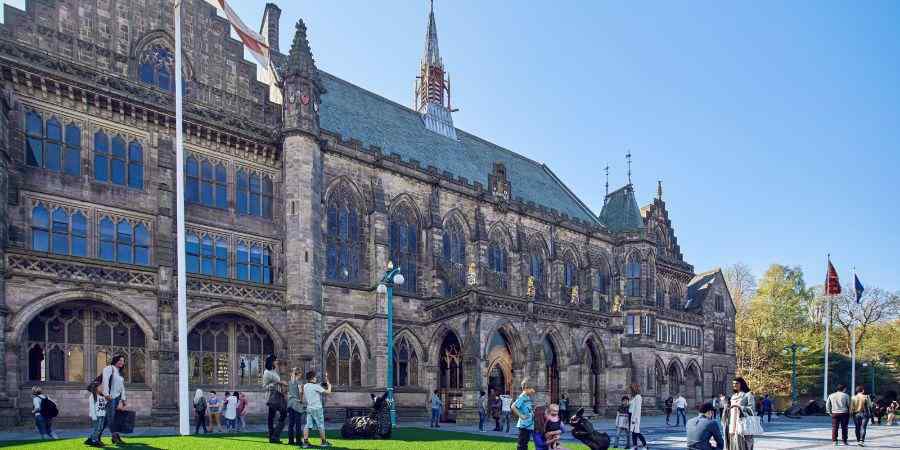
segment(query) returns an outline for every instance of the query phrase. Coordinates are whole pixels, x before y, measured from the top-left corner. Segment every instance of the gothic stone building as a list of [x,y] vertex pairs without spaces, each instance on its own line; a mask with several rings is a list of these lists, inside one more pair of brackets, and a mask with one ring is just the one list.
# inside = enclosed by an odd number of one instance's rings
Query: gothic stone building
[[[385,389],[387,365],[395,367],[400,418],[424,417],[428,393],[437,388],[445,400],[444,420],[473,420],[478,390],[513,393],[525,376],[537,383],[539,402],[555,401],[563,394],[595,414],[609,414],[629,383],[640,383],[649,409],[677,391],[692,401],[723,391],[735,369],[734,308],[719,270],[698,274],[682,257],[660,188],[653,202],[640,209],[630,184],[608,194],[597,216],[546,166],[454,127],[445,67],[440,56],[433,10],[428,12],[425,48],[412,109],[316,68],[304,23],[298,20],[287,53],[279,53],[280,8],[266,4],[260,31],[273,53],[273,67],[262,71],[243,57],[242,43],[231,38],[229,24],[204,0],[183,1],[185,119],[184,123],[190,383],[193,388],[246,391],[252,399],[252,414],[263,413],[260,361],[269,353],[279,354],[283,376],[292,367],[329,371],[336,393],[327,401],[327,416],[339,420],[348,408],[367,404],[369,394]],[[60,400],[62,418],[85,420],[85,385],[115,353],[125,354],[129,399],[144,421],[171,422],[177,405],[174,94],[174,25],[172,0],[28,0],[24,11],[7,5],[0,33],[0,81],[2,85],[0,151],[0,303],[0,413],[7,424],[28,418],[33,384]],[[395,355],[386,356],[386,299],[375,290],[389,262],[399,266],[407,281],[395,289]]]

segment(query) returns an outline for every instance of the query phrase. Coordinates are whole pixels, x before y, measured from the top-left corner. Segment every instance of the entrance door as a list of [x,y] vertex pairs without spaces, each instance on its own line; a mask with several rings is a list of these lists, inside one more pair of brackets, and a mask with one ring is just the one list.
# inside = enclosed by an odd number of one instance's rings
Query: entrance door
[[458,411],[462,409],[463,367],[461,356],[461,347],[457,337],[453,332],[448,332],[442,344],[439,355],[439,389],[444,405],[441,420],[445,422],[455,422]]

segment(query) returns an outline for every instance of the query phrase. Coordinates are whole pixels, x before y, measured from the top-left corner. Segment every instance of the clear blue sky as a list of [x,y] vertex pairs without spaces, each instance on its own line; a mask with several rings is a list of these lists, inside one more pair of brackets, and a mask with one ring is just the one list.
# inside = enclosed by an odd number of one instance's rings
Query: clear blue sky
[[[663,180],[665,198],[684,256],[699,271],[743,261],[760,274],[771,262],[803,266],[809,284],[820,284],[824,277],[825,254],[829,251],[845,283],[854,264],[865,284],[900,291],[900,200],[900,130],[900,1],[687,2],[604,2],[563,0],[537,3],[464,0],[435,1],[441,54],[452,79],[456,126],[549,165],[598,214],[603,200],[602,166],[610,165],[613,188],[625,183],[625,149],[634,154],[633,177],[640,204],[651,201],[658,178]],[[296,18],[305,19],[318,67],[403,104],[410,104],[425,32],[425,1],[306,1],[282,1],[282,51],[288,51]],[[252,28],[258,27],[264,2],[232,0],[235,8]]]

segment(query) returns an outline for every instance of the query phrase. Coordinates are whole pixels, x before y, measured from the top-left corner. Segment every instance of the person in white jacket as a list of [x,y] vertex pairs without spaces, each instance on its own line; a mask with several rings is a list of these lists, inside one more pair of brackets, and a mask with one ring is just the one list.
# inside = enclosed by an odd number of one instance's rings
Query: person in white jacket
[[[629,405],[629,413],[631,417],[630,422],[630,429],[633,448],[646,448],[646,441],[641,432],[640,426],[641,420],[642,398],[640,394],[640,386],[636,383],[632,383],[629,388],[631,395],[631,399]],[[639,439],[641,442],[641,446],[636,445]]]
[[[118,428],[115,422],[116,413],[120,406],[124,408],[126,404],[125,380],[121,374],[121,370],[125,365],[125,357],[122,355],[117,355],[112,358],[111,363],[102,370],[102,381],[100,387],[102,393],[107,401],[107,406],[106,417],[104,421],[104,428],[109,427],[112,437],[113,444],[124,444],[124,441],[120,437]],[[102,437],[102,428],[100,434]]]

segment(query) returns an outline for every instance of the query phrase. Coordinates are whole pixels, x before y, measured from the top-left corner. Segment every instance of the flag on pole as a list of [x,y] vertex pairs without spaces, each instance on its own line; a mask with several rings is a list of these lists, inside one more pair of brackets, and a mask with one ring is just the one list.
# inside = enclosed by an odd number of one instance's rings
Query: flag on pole
[[828,264],[827,274],[825,286],[825,295],[837,295],[841,293],[841,287],[837,272],[829,259]]
[[856,303],[859,304],[864,291],[864,288],[856,274],[854,274],[854,291]]
[[215,2],[225,14],[228,20],[239,37],[245,46],[259,63],[262,66],[268,68],[270,65],[270,51],[269,47],[261,36],[248,27],[243,22],[237,14],[225,0],[216,0]]

